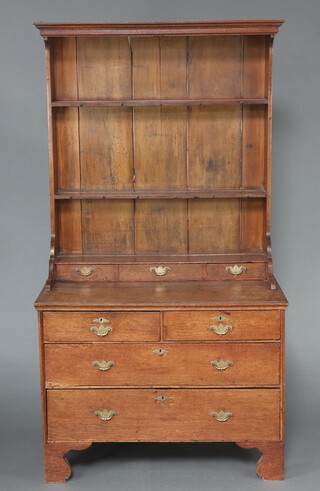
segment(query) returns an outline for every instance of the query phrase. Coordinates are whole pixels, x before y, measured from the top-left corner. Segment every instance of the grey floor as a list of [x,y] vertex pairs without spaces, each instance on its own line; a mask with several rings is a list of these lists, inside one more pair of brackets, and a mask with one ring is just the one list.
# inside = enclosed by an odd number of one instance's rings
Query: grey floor
[[287,435],[286,456],[286,479],[282,482],[263,482],[255,475],[255,466],[260,454],[255,450],[246,450],[238,448],[235,444],[198,444],[134,444],[130,443],[94,444],[90,449],[80,452],[70,452],[69,456],[73,471],[73,477],[65,484],[43,484],[41,429],[2,430],[0,448],[0,491],[76,490],[81,491],[199,491],[219,490],[254,491],[261,490],[320,491],[320,460],[319,427],[313,428],[310,423],[303,427],[294,429]]

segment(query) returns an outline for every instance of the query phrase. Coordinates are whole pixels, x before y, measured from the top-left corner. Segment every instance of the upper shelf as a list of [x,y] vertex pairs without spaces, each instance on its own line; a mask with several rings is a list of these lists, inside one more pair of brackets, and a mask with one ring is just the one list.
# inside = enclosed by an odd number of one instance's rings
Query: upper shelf
[[128,190],[116,191],[57,191],[54,196],[57,199],[63,200],[70,199],[184,199],[201,198],[205,199],[212,198],[264,198],[268,195],[265,189],[213,189],[211,190],[150,190],[132,191]]
[[190,22],[158,23],[58,23],[33,23],[40,30],[40,34],[44,37],[101,36],[152,36],[156,35],[173,36],[234,35],[275,35],[278,31],[279,27],[283,24],[284,20],[243,20],[239,21]]
[[201,106],[224,105],[235,105],[242,104],[261,105],[268,104],[268,99],[264,98],[223,98],[221,99],[151,99],[119,100],[58,100],[50,102],[52,107],[129,107],[142,107],[165,106]]

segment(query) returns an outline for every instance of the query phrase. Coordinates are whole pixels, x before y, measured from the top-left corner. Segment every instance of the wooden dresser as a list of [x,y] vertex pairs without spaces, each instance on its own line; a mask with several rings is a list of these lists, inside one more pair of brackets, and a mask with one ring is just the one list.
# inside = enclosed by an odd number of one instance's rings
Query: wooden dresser
[[51,198],[51,250],[48,279],[35,304],[38,311],[43,417],[45,481],[64,482],[72,473],[64,456],[71,449],[86,449],[93,442],[235,442],[243,448],[257,448],[263,453],[256,470],[263,479],[283,479],[284,405],[284,313],[288,303],[273,275],[270,235],[271,179],[272,67],[272,41],[283,21],[248,21],[139,24],[35,24],[45,40],[46,50]]

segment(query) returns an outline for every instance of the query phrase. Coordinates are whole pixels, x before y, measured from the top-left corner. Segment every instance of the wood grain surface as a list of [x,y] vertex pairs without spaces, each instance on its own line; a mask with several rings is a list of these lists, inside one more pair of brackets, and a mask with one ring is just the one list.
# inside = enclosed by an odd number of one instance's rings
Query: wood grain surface
[[260,477],[264,480],[284,480],[284,443],[281,441],[278,442],[268,442],[264,443],[258,442],[237,442],[237,445],[243,448],[249,449],[253,448],[257,448],[262,454],[262,455],[258,462],[256,470],[259,477]]
[[[247,343],[225,344],[221,343],[208,345],[200,344],[167,343],[155,344],[93,344],[89,345],[81,344],[46,344],[45,349],[46,373],[46,387],[99,386],[181,386],[236,386],[245,387],[274,386],[280,384],[280,345],[275,343]],[[233,365],[224,370],[219,370],[210,363],[219,360],[231,361]],[[104,372],[92,364],[97,361],[113,362],[113,366]],[[162,355],[157,353],[158,349],[165,350]]]
[[278,285],[276,290],[271,290],[267,282],[259,281],[248,281],[246,282],[162,282],[160,288],[155,284],[148,282],[96,283],[89,287],[80,283],[56,282],[50,292],[42,291],[34,305],[41,310],[91,310],[99,309],[106,310],[109,306],[111,310],[119,310],[119,305],[123,309],[143,310],[147,307],[153,310],[160,307],[166,310],[179,308],[186,309],[193,307],[202,308],[215,307],[222,311],[232,307],[241,309],[252,308],[272,309],[276,308],[285,309],[287,305],[287,299]]
[[58,443],[46,442],[44,445],[44,454],[45,460],[44,473],[45,483],[63,483],[70,478],[72,473],[70,465],[68,461],[64,455],[71,450],[83,450],[90,447],[91,443],[83,443],[79,442],[69,443]]
[[[160,341],[160,314],[155,312],[59,312],[44,312],[43,317],[43,330],[45,343],[81,342],[92,342],[97,343],[127,341],[125,342],[138,341]],[[99,327],[100,325],[107,326],[113,330],[105,336],[101,338],[89,329],[93,326]],[[100,323],[96,321],[102,319],[109,321]]]
[[[230,341],[271,340],[280,340],[280,311],[225,311],[221,310],[219,311],[172,311],[163,313],[164,339],[169,340],[178,340],[191,341],[195,340],[214,341]],[[209,326],[219,326],[220,322],[224,326],[231,325],[232,329],[227,331],[224,335],[216,334],[214,330]],[[221,316],[223,320],[217,320]]]
[[[279,391],[262,389],[246,390],[219,389],[215,390],[203,389],[163,389],[159,390],[151,389],[115,389],[105,390],[48,390],[48,441],[151,441],[155,442],[166,441],[235,441],[250,440],[258,442],[266,441],[277,442],[279,438]],[[219,411],[232,412],[234,416],[223,422],[218,422],[210,413]],[[103,421],[93,413],[106,409],[117,413],[110,421]],[[163,395],[169,399],[163,402],[154,399]]]

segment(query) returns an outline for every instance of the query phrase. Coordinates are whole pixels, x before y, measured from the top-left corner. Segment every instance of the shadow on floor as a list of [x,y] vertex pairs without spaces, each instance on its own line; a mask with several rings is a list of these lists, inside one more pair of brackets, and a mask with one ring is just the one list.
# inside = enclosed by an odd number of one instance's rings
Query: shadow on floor
[[67,454],[67,458],[72,466],[93,464],[107,459],[110,463],[118,460],[132,462],[146,459],[151,460],[157,460],[163,462],[167,459],[186,460],[191,459],[189,461],[213,459],[217,461],[220,459],[232,461],[234,460],[257,463],[261,454],[257,449],[242,449],[233,443],[138,443],[133,443],[95,443],[88,449],[81,451],[71,451]]

